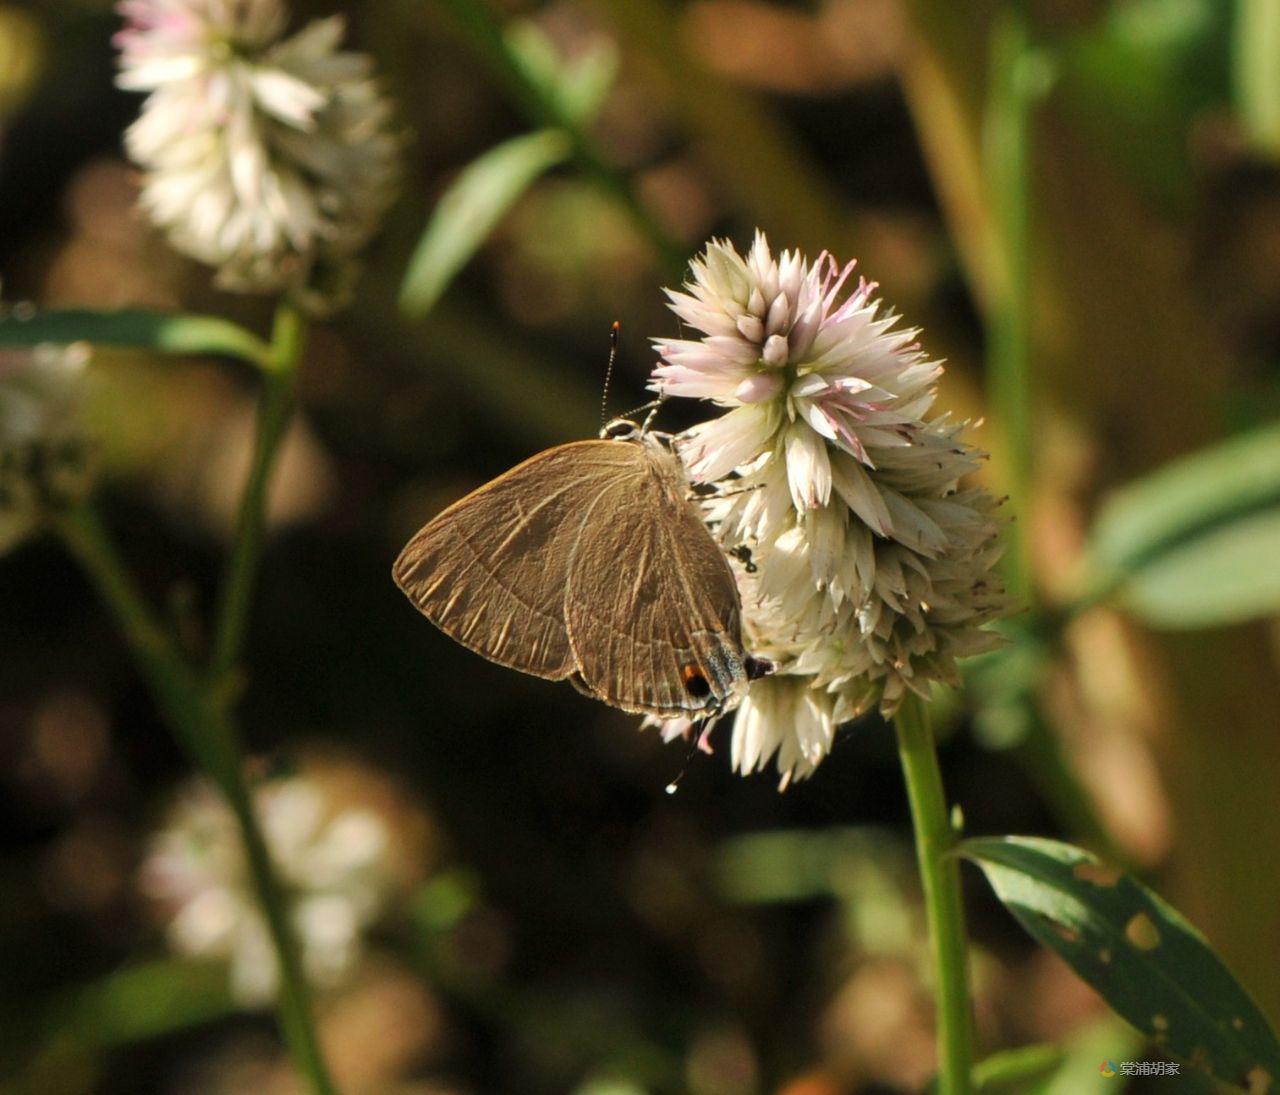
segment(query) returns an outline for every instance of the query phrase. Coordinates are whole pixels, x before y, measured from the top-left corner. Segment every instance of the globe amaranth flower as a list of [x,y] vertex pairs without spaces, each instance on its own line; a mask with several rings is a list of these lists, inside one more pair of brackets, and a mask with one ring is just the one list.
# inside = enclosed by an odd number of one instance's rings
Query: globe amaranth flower
[[[302,775],[265,782],[255,791],[255,808],[276,868],[289,896],[291,919],[299,941],[304,969],[309,981],[320,987],[333,987],[353,971],[362,953],[364,932],[383,914],[398,886],[388,822],[377,810],[358,805],[336,807],[318,784]],[[140,872],[141,890],[167,910],[169,944],[181,954],[227,958],[233,998],[245,1006],[263,1005],[273,999],[278,986],[277,960],[265,919],[256,900],[236,820],[221,796],[207,782],[195,781],[180,794],[163,827],[153,836]]]
[[915,330],[898,328],[896,316],[882,312],[873,283],[853,279],[854,263],[841,267],[826,252],[812,265],[796,252],[774,255],[759,232],[748,254],[741,255],[727,242],[714,240],[694,263],[684,291],[667,291],[672,309],[699,339],[654,340],[661,358],[650,385],[663,396],[706,399],[727,410],[681,434],[676,446],[692,478],[718,488],[701,501],[709,524],[724,546],[750,562],[739,575],[746,627],[753,650],[778,664],[777,674],[755,682],[736,716],[731,759],[743,773],[761,768],[775,755],[784,781],[810,774],[830,749],[836,726],[876,704],[890,717],[909,690],[927,696],[933,681],[957,683],[956,658],[998,646],[1000,638],[982,626],[1008,610],[1008,600],[993,569],[999,557],[995,501],[982,490],[961,484],[982,457],[961,439],[962,425],[929,414],[942,367],[921,351]]
[[44,344],[31,349],[0,351],[0,552],[10,548],[39,527],[44,519],[81,499],[90,489],[93,469],[92,448],[84,431],[81,414],[86,366],[91,355],[87,343],[66,345]]
[[140,117],[126,132],[128,155],[143,169],[141,205],[177,249],[216,268],[220,286],[250,292],[287,290],[313,312],[340,305],[353,277],[353,257],[376,229],[395,191],[400,139],[389,130],[390,104],[377,90],[368,56],[338,49],[344,26],[338,17],[316,21],[285,38],[286,11],[279,0],[122,0],[118,9],[127,23],[116,39],[120,54],[119,86],[149,93]]

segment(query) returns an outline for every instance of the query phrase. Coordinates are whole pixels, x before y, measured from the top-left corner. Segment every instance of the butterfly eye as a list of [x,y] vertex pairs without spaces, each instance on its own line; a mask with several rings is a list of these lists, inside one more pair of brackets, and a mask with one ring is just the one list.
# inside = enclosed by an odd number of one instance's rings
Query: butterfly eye
[[681,672],[683,683],[689,695],[696,699],[702,699],[710,694],[711,689],[706,677],[700,672],[696,666],[689,665],[684,667]]
[[639,437],[642,432],[635,422],[625,419],[614,419],[607,423],[601,431],[601,437],[610,440],[627,440]]

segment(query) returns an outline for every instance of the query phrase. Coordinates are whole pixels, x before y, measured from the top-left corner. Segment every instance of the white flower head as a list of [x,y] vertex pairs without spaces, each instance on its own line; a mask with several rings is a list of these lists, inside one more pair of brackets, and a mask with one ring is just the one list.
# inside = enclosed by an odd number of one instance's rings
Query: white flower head
[[731,753],[737,770],[755,771],[775,755],[784,781],[809,775],[830,749],[836,726],[876,704],[890,717],[909,689],[927,697],[933,680],[957,683],[956,658],[990,648],[1001,640],[982,626],[1009,609],[995,566],[999,555],[994,499],[961,481],[978,466],[982,455],[961,440],[962,427],[943,416],[928,418],[942,366],[921,351],[916,330],[900,328],[874,297],[875,287],[825,253],[812,265],[794,251],[774,256],[762,232],[744,257],[725,241],[713,241],[694,263],[684,291],[667,291],[673,311],[702,338],[654,341],[661,358],[650,384],[661,396],[707,399],[726,411],[684,432],[676,446],[692,477],[721,488],[703,501],[707,522],[727,548],[748,548],[751,564],[740,578],[746,626],[754,651],[779,665],[776,676],[756,682],[737,715]]
[[396,189],[400,139],[389,130],[390,103],[379,94],[368,56],[338,49],[344,26],[338,17],[317,21],[285,38],[286,12],[280,0],[121,0],[118,8],[127,25],[115,38],[121,55],[120,87],[149,93],[141,115],[125,134],[129,156],[143,168],[141,204],[177,249],[216,268],[221,286],[247,293],[286,290],[313,312],[340,305],[351,284],[354,256],[375,231]]
[[[376,810],[358,805],[336,807],[317,783],[300,776],[267,781],[255,791],[255,806],[274,865],[289,897],[291,920],[299,941],[304,969],[312,984],[329,988],[349,977],[363,953],[363,934],[382,916],[399,886],[387,820]],[[143,892],[170,912],[167,933],[171,947],[183,954],[228,959],[233,997],[246,1006],[266,1004],[278,988],[278,968],[267,925],[254,896],[236,820],[220,795],[205,781],[195,781],[182,792],[163,827],[152,839],[139,876]]]
[[0,351],[0,551],[8,549],[36,529],[46,515],[76,502],[89,490],[92,478],[91,447],[86,439],[81,418],[86,366],[91,355],[87,343],[66,345],[42,344],[32,349]]

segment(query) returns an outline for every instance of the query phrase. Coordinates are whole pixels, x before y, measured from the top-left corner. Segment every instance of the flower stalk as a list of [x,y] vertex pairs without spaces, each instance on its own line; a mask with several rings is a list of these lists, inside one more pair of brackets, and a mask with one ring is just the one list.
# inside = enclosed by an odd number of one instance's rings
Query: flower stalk
[[222,787],[227,783],[232,754],[227,752],[225,735],[211,732],[197,674],[178,656],[173,641],[135,586],[95,508],[87,500],[59,514],[54,525],[66,547],[83,569],[115,617],[133,657],[162,714],[187,754]]
[[117,619],[133,655],[167,723],[195,764],[208,774],[222,792],[237,819],[254,888],[267,922],[280,969],[280,1021],[283,1036],[295,1063],[314,1095],[330,1095],[335,1091],[325,1065],[313,1019],[310,998],[282,887],[278,881],[245,777],[241,734],[218,683],[235,670],[261,545],[267,486],[292,401],[292,384],[303,342],[304,326],[294,310],[282,304],[269,357],[254,459],[246,486],[220,615],[213,687],[208,687],[178,652],[177,647],[136,588],[99,517],[87,501],[64,512],[55,523],[59,533]]
[[955,834],[949,820],[939,767],[925,701],[913,694],[905,698],[894,719],[910,805],[925,906],[934,978],[939,1064],[939,1095],[968,1095],[971,1091],[972,1031],[966,943],[958,861],[954,854]]
[[279,294],[272,340],[258,361],[264,378],[255,441],[215,618],[211,651],[204,672],[189,662],[138,591],[97,515],[87,502],[64,505],[52,516],[53,523],[116,617],[162,716],[192,760],[220,790],[235,818],[254,891],[278,962],[280,1029],[297,1067],[314,1095],[333,1092],[316,1032],[299,945],[294,933],[295,897],[281,884],[245,772],[242,736],[233,715],[241,656],[264,538],[271,475],[293,410],[295,381],[306,340],[307,316],[329,313],[349,300],[359,251],[376,230],[395,192],[401,138],[390,129],[392,105],[380,92],[369,56],[341,49],[343,20],[320,19],[287,36],[289,14],[282,0],[233,4],[204,0],[119,0],[125,25],[114,40],[120,51],[119,87],[148,94],[140,116],[124,136],[131,159],[142,169],[140,204],[177,250],[213,267],[218,286],[236,291]]
[[1015,4],[1003,11],[992,45],[993,88],[987,110],[986,171],[995,213],[995,231],[1005,273],[1003,286],[988,315],[989,341],[988,369],[993,405],[1007,441],[1009,485],[1014,512],[1022,514],[1022,521],[1011,523],[1005,531],[1011,547],[1004,561],[1008,589],[1024,604],[1030,604],[1034,593],[1027,540],[1034,467],[1034,441],[1033,396],[1030,363],[1029,298],[1032,279],[1030,240],[1031,212],[1032,113],[1038,93],[1034,79],[1036,61],[1029,44],[1026,15]]
[[209,668],[210,687],[224,699],[229,695],[245,634],[265,528],[270,474],[292,414],[297,370],[306,341],[307,323],[298,310],[286,302],[277,306],[272,339],[263,363],[264,377],[253,456],[238,516],[236,532],[219,602]]
[[[289,922],[284,892],[272,864],[269,848],[253,807],[251,792],[242,774],[242,766],[236,766],[237,775],[221,787],[239,825],[253,882],[276,951],[281,995],[279,1013],[282,1032],[295,1064],[309,1085],[313,1095],[335,1095],[336,1089],[329,1077],[315,1026],[308,989],[293,928]],[[226,723],[228,730],[234,731],[232,724]]]

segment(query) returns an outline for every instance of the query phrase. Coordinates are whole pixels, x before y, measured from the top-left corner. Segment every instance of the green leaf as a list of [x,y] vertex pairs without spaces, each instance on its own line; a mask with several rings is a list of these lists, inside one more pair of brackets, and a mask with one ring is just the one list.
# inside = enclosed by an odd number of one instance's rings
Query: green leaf
[[1151,626],[1169,628],[1194,628],[1229,624],[1280,610],[1280,506],[1212,531],[1139,571],[1123,591],[1122,604],[1134,615]]
[[1280,6],[1273,0],[1238,0],[1236,8],[1233,66],[1237,108],[1245,136],[1252,150],[1280,161],[1280,63]]
[[0,346],[32,346],[44,343],[70,343],[83,341],[95,344],[146,348],[169,354],[214,355],[233,357],[262,368],[268,353],[267,345],[255,335],[234,323],[217,317],[130,310],[103,312],[82,310],[27,311],[18,306],[0,316]]
[[100,1070],[103,1051],[172,1034],[243,1011],[230,997],[226,962],[189,959],[164,959],[121,968],[89,983],[61,990],[43,1005],[25,998],[21,1011],[6,1011],[2,1017],[8,1070],[21,1069],[22,1079],[15,1082],[0,1081],[0,1091],[86,1091],[95,1086],[88,1080]]
[[589,50],[562,71],[559,93],[563,111],[580,126],[587,126],[593,121],[614,83],[618,69],[618,53],[611,40],[604,40],[601,44]]
[[1280,539],[1280,424],[1228,440],[1184,458],[1121,490],[1104,506],[1095,522],[1087,552],[1089,599],[1115,594],[1138,617],[1156,626],[1193,627],[1232,622],[1280,611],[1280,568],[1275,567]]
[[60,1028],[72,1031],[78,1040],[96,1046],[120,1045],[156,1037],[216,1019],[239,1010],[228,994],[226,964],[221,962],[172,959],[152,962],[118,970],[91,984],[68,992],[52,1016]]
[[413,896],[414,918],[419,927],[429,934],[436,935],[451,930],[475,909],[479,901],[479,882],[470,872],[463,870],[441,871],[418,887]]
[[854,896],[865,905],[885,899],[901,911],[901,879],[911,879],[911,863],[903,859],[901,848],[883,831],[868,827],[834,827],[821,830],[773,830],[743,835],[726,840],[719,849],[714,862],[717,886],[732,902],[757,903],[807,901],[816,898]]
[[596,115],[614,81],[618,66],[617,50],[611,41],[604,38],[571,61],[561,55],[552,39],[536,24],[528,20],[515,20],[504,30],[503,39],[506,50],[525,78],[547,102],[553,103],[562,118],[579,126],[586,126]]
[[1081,32],[1067,37],[1061,44],[1059,103],[1065,114],[1153,196],[1176,208],[1187,208],[1195,198],[1197,181],[1186,135],[1197,115],[1212,106],[1224,104],[1230,95],[1230,5],[1218,0],[1118,0],[1103,7],[1101,16]]
[[1280,1075],[1280,1043],[1261,1012],[1200,934],[1159,897],[1134,880],[1104,866],[1088,852],[1067,844],[1042,838],[1008,837],[966,840],[958,850],[983,870],[1000,900],[1036,939],[1062,957],[1119,1015],[1150,1038],[1160,1049],[1249,1092],[1265,1092]]
[[1102,1071],[1103,1062],[1136,1060],[1145,1040],[1115,1015],[1104,1013],[1100,1018],[1073,1032],[1064,1039],[1060,1047],[1063,1053],[1061,1064],[1053,1074],[1025,1089],[1028,1095],[1118,1095],[1124,1081]]
[[1063,1062],[1065,1055],[1063,1049],[1053,1044],[1042,1043],[1000,1051],[975,1064],[973,1068],[973,1087],[980,1092],[995,1092],[1043,1078],[1057,1070]]
[[516,137],[489,150],[463,170],[438,203],[415,250],[401,288],[400,307],[404,314],[417,320],[431,310],[459,270],[467,263],[503,216],[539,175],[568,158],[572,142],[562,130],[546,129]]

